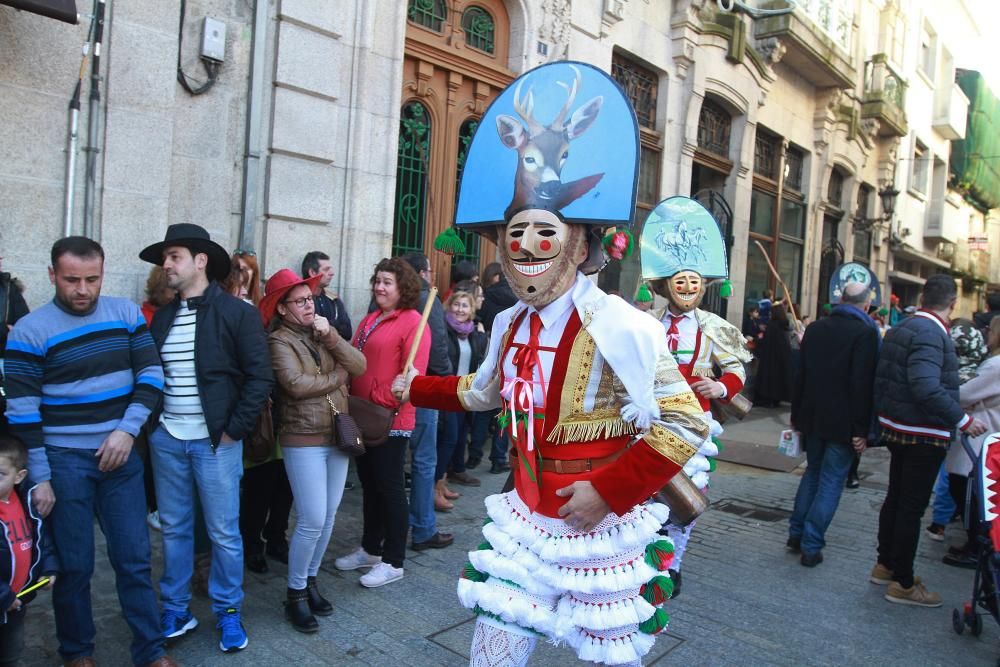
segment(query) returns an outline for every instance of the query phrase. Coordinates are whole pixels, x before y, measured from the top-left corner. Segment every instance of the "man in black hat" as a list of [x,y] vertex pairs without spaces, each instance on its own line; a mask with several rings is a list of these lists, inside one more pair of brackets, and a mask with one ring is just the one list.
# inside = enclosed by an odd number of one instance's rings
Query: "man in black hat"
[[145,248],[139,258],[163,267],[170,287],[179,293],[173,302],[157,310],[150,329],[164,367],[164,400],[150,444],[162,530],[165,567],[160,583],[164,637],[180,637],[199,625],[189,610],[190,580],[193,572],[194,504],[195,488],[201,501],[213,557],[208,586],[221,635],[220,649],[226,652],[244,649],[249,641],[241,621],[243,553],[239,524],[239,481],[242,475],[242,440],[250,434],[269,395],[274,380],[265,335],[258,310],[223,291],[217,283],[229,273],[229,255],[197,224],[170,225],[164,241]]

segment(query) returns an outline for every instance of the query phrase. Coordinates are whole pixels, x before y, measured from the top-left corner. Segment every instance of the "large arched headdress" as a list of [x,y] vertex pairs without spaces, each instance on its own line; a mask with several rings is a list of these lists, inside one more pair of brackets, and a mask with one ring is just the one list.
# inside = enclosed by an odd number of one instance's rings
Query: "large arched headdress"
[[660,202],[645,220],[640,241],[640,259],[643,279],[650,280],[670,277],[681,271],[695,271],[707,280],[729,277],[725,243],[716,220],[700,203],[687,197],[675,196]]
[[621,89],[605,72],[582,62],[561,61],[540,66],[518,77],[491,103],[473,136],[462,174],[454,226],[479,232],[493,239],[497,226],[504,225],[516,212],[532,208],[550,210],[568,223],[589,225],[599,231],[608,227],[627,228],[631,224],[636,194],[638,162],[638,128],[634,111]]

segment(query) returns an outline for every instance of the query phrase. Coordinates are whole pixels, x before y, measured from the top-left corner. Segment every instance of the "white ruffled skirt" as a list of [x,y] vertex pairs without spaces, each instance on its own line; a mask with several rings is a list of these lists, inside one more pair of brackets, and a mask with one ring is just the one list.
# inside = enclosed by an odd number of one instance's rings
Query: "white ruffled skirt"
[[539,634],[557,643],[565,642],[575,649],[579,659],[612,665],[634,662],[649,652],[655,640],[654,635],[666,627],[668,617],[660,607],[670,593],[671,586],[665,572],[672,558],[673,548],[668,538],[656,533],[669,516],[667,506],[651,502],[638,506],[623,516],[610,514],[588,534],[577,533],[562,520],[529,512],[515,491],[486,497],[485,503],[489,519],[482,529],[485,542],[469,554],[469,562],[458,585],[458,594],[463,606],[475,610],[483,620],[517,632]]

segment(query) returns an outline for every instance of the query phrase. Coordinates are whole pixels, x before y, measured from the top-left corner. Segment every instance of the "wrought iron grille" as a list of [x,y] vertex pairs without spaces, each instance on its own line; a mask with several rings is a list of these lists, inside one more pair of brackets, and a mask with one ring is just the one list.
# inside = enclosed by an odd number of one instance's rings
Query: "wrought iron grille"
[[639,124],[645,127],[655,130],[656,113],[658,86],[658,76],[653,72],[618,54],[614,54],[612,64],[612,76],[621,87],[632,104]]
[[447,16],[447,8],[444,0],[409,0],[407,14],[407,18],[411,21],[417,24],[430,29],[436,32],[442,32]]
[[[701,203],[713,216],[721,230],[726,249],[726,262],[730,263],[732,245],[734,240],[732,226],[732,210],[722,193],[706,189],[693,194],[693,198]],[[708,285],[700,308],[707,310],[725,318],[727,314],[728,300],[720,295],[722,281],[714,281]]]
[[472,6],[465,10],[462,16],[462,28],[466,35],[466,43],[471,47],[492,55],[495,48],[494,38],[495,24],[492,16],[484,9],[476,6]]
[[784,184],[786,188],[800,192],[802,189],[802,180],[804,156],[803,152],[797,149],[790,147],[786,152],[786,172]]
[[[479,119],[468,119],[460,125],[458,141],[458,151],[456,163],[456,206],[457,204],[459,188],[463,171],[471,142],[479,123]],[[465,245],[467,251],[463,254],[455,254],[453,261],[456,262],[465,259],[478,266],[480,254],[480,237],[476,233],[463,229],[455,229]]]
[[758,130],[755,140],[754,161],[754,170],[758,175],[777,180],[778,153],[778,138],[764,132]]
[[703,102],[699,117],[697,136],[698,146],[712,153],[728,158],[729,154],[730,139],[732,119],[730,115],[722,106],[707,97]]
[[424,230],[427,211],[427,159],[431,137],[431,121],[424,106],[419,102],[414,101],[406,104],[402,109],[398,144],[396,197],[395,206],[392,255],[396,256],[411,252],[424,252]]

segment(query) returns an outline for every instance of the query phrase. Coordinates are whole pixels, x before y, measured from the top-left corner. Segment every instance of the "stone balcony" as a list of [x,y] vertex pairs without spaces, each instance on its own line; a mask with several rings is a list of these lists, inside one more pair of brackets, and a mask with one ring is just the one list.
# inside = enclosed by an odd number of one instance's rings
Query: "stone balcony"
[[[851,42],[854,30],[853,17],[845,8],[851,5],[835,0],[807,0],[800,3],[794,12],[759,19],[754,22],[754,36],[758,41],[773,38],[779,39],[786,49],[782,62],[792,68],[816,87],[854,88],[857,77],[857,68],[851,53]],[[760,9],[781,9],[787,7],[785,0],[768,0],[760,4]]]
[[886,54],[876,54],[865,64],[865,83],[861,115],[862,119],[872,118],[879,121],[879,135],[883,137],[903,137],[909,132],[905,111],[905,96],[907,84],[889,63]]

